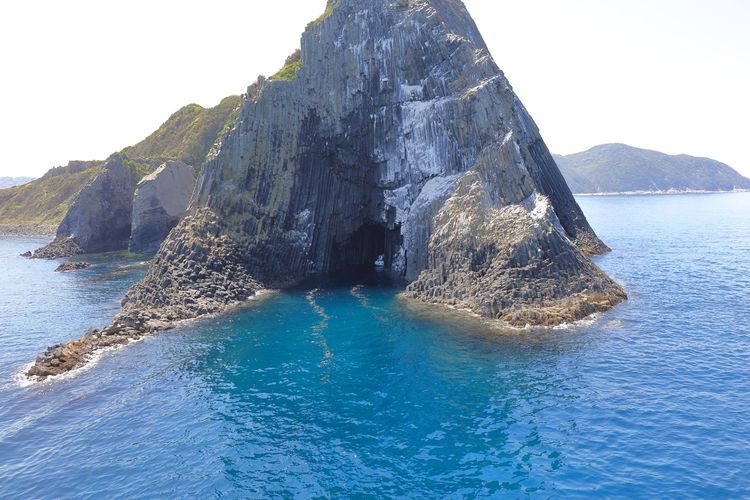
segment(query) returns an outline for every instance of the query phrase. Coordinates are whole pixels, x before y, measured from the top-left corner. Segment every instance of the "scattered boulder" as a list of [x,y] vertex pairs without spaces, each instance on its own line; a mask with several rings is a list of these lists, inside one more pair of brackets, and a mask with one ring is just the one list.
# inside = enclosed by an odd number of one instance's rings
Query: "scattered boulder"
[[168,233],[178,224],[185,212],[191,199],[196,182],[196,176],[194,168],[180,161],[167,161],[151,174],[145,177],[138,183],[133,200],[132,222],[129,249],[132,252],[148,253],[155,252]]
[[87,262],[71,262],[67,263],[64,263],[58,266],[55,270],[55,272],[67,272],[84,269],[88,268],[92,265]]
[[30,251],[28,251],[21,254],[20,255],[21,257],[30,258],[33,256],[32,252]]

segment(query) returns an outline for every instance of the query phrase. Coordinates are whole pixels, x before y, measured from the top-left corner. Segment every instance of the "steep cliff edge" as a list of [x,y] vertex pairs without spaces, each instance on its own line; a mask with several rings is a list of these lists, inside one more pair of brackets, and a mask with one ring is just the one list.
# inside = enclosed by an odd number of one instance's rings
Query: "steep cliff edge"
[[285,287],[310,275],[370,266],[382,254],[386,270],[410,283],[405,295],[417,300],[462,308],[515,325],[549,325],[579,319],[625,300],[625,292],[586,257],[608,250],[589,226],[530,117],[490,55],[466,8],[457,0],[330,0],[325,15],[309,25],[303,36],[300,55],[271,80],[260,79],[249,90],[236,121],[216,157],[205,166],[188,216],[172,231],[157,254],[145,278],[127,293],[122,312],[111,326],[65,346],[51,348],[28,373],[39,378],[79,365],[89,347],[169,327],[173,321],[221,311],[264,288]]
[[122,156],[117,154],[110,157],[103,165],[102,172],[83,188],[58,227],[55,240],[48,245],[35,251],[34,258],[53,258],[83,253],[103,252],[127,248],[130,232],[133,194],[137,180],[133,173],[124,165]]

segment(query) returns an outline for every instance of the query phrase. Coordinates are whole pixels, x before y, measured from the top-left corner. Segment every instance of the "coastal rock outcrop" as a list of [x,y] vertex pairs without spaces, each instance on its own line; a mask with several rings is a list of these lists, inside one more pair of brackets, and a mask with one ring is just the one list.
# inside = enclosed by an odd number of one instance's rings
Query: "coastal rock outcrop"
[[106,161],[101,172],[81,191],[58,228],[55,240],[48,245],[34,252],[34,258],[60,258],[82,253],[103,252],[127,248],[130,235],[132,205],[136,182],[135,175],[125,166],[121,155],[115,154]]
[[[623,290],[588,259],[608,250],[591,229],[543,141],[537,127],[495,63],[463,3],[457,0],[330,0],[325,15],[309,25],[302,37],[300,56],[269,80],[261,78],[250,88],[234,124],[214,158],[206,164],[187,215],[164,241],[145,277],[126,294],[122,314],[137,331],[156,331],[178,320],[221,311],[263,289],[290,286],[312,274],[345,271],[373,264],[381,255],[385,271],[409,284],[403,296],[419,301],[460,308],[514,325],[554,325],[608,309],[626,298]],[[42,378],[50,362],[41,356],[30,373]],[[96,345],[96,333],[85,342]],[[66,358],[65,347],[54,347]]]
[[132,222],[129,246],[129,251],[146,253],[156,251],[171,229],[175,227],[185,213],[196,184],[196,176],[194,168],[180,161],[167,161],[151,174],[145,177],[138,183],[133,200]]
[[90,268],[91,264],[87,262],[70,262],[68,263],[64,263],[58,266],[54,271],[62,273],[68,272]]

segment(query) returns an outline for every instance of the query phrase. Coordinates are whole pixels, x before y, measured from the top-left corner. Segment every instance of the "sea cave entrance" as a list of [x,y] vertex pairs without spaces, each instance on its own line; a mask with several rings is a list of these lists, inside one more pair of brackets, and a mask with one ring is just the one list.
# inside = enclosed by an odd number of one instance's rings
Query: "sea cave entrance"
[[334,247],[333,258],[331,269],[337,273],[355,273],[382,270],[390,273],[393,269],[393,255],[398,247],[402,244],[401,226],[397,224],[387,224],[369,221],[364,224],[346,240]]

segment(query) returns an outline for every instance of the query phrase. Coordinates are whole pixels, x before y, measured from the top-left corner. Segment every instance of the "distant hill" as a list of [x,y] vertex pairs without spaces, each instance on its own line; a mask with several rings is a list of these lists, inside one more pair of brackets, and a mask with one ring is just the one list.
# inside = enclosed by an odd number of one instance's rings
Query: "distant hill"
[[24,184],[30,182],[35,178],[29,177],[0,177],[0,189],[11,187]]
[[85,185],[93,179],[101,170],[101,162],[94,162],[71,161],[68,166],[52,168],[42,177],[26,184],[0,190],[0,223],[4,225],[35,225],[54,226],[61,221],[72,202]]
[[568,155],[553,155],[569,186],[574,193],[674,192],[750,190],[750,180],[744,177],[727,165],[714,160],[683,155],[669,155],[654,151],[636,148],[622,144],[607,144],[594,147],[584,152]]
[[[178,160],[198,168],[202,166],[214,145],[235,119],[234,113],[241,101],[241,96],[231,96],[222,100],[220,104],[212,108],[204,108],[196,104],[187,105],[172,115],[159,129],[137,144],[124,149],[120,152],[125,158],[125,163],[139,179],[150,173],[166,160]],[[47,230],[58,225],[81,190],[101,172],[102,161],[71,161],[68,166],[53,168],[42,177],[22,185],[0,190],[0,226],[42,226]]]

